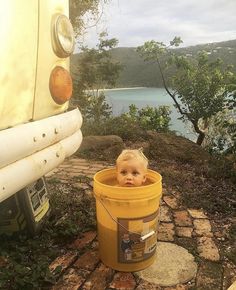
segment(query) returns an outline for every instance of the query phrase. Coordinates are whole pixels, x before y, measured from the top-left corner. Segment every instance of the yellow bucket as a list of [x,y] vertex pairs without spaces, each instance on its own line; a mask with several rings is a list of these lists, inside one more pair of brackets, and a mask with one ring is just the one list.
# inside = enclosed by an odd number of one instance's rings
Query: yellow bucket
[[162,178],[160,174],[152,170],[148,170],[147,179],[147,184],[139,187],[122,187],[116,186],[116,168],[111,168],[100,171],[94,175],[94,193],[96,200],[96,207],[99,249],[100,258],[104,264],[116,270],[132,272],[140,270],[149,266],[154,262],[156,249],[157,233],[158,213],[162,191]]

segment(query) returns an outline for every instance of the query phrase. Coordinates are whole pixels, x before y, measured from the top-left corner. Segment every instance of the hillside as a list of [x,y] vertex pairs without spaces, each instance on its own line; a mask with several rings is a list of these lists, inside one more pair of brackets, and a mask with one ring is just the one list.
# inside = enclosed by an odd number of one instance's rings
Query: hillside
[[[111,51],[114,61],[118,61],[125,66],[117,82],[117,87],[133,87],[137,86],[154,87],[162,87],[161,77],[156,64],[155,63],[145,62],[140,58],[136,51],[136,48],[132,47],[118,47]],[[212,58],[220,57],[227,64],[233,64],[236,72],[236,40],[228,40],[230,41],[211,43],[181,48],[177,48],[176,51],[181,54],[185,54],[189,56],[195,56],[199,51],[203,50],[207,51]],[[77,54],[72,56],[72,73],[73,71],[73,67],[75,67],[78,56]]]

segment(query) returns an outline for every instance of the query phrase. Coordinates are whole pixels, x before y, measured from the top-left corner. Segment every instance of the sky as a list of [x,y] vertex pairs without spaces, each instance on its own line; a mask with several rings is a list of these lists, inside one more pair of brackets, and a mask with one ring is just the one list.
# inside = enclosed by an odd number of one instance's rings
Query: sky
[[[98,43],[96,34],[102,31],[106,30],[108,34],[108,38],[117,38],[119,42],[118,47],[136,47],[143,44],[145,41],[154,40],[163,42],[167,44],[176,36],[180,36],[183,41],[182,46],[187,46],[236,39],[236,0],[142,0],[111,0],[109,4],[104,4],[99,22],[95,27],[88,29],[86,34],[83,37],[83,43],[89,47],[93,47]],[[88,26],[94,24],[90,22]]]

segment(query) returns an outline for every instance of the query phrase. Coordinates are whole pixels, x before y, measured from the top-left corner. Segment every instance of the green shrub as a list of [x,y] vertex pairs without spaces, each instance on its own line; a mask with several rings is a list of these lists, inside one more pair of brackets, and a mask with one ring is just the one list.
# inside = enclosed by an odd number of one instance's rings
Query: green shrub
[[116,135],[120,136],[124,140],[139,140],[145,138],[147,130],[154,130],[160,132],[168,132],[170,119],[169,115],[171,110],[166,106],[162,106],[153,108],[148,106],[139,110],[136,106],[132,104],[129,108],[129,112],[121,114],[120,116],[115,117],[107,116],[107,118],[100,118],[99,122],[93,118],[91,113],[90,118],[86,119],[85,117],[82,129],[84,136],[93,135]]

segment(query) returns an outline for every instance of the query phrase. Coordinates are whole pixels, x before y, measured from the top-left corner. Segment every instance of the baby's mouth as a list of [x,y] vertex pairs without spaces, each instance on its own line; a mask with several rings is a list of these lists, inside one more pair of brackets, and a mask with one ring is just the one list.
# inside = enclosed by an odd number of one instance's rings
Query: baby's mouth
[[125,185],[128,186],[133,186],[133,183],[131,182],[126,182]]

